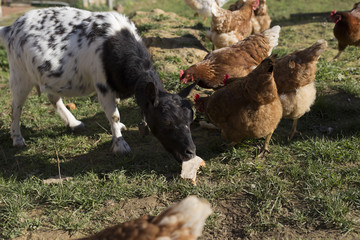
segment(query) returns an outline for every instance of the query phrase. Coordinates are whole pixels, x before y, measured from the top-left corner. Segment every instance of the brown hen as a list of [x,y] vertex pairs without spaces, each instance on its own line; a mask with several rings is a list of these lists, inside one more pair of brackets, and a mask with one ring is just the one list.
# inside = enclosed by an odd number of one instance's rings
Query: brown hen
[[210,53],[200,62],[191,66],[180,74],[180,79],[181,83],[186,83],[194,81],[198,81],[198,86],[205,88],[217,88],[219,84],[221,84],[225,74],[228,74],[231,78],[236,77],[243,77],[250,73],[260,62],[271,54],[272,50],[278,43],[280,28],[278,25],[260,34],[254,34],[239,42],[231,46],[216,50]]
[[87,237],[78,240],[159,240],[195,240],[201,235],[206,219],[212,212],[210,205],[206,200],[201,200],[194,196],[190,196],[175,205],[170,207],[156,217],[148,216],[144,216],[138,219],[107,228],[97,234]]
[[[255,9],[250,22],[252,31],[252,33],[258,33],[263,31],[269,28],[271,23],[271,19],[269,15],[268,14],[268,8],[266,2],[266,0],[260,0],[258,8],[256,10]],[[233,4],[230,5],[229,8],[230,11],[235,11],[239,9],[245,4],[246,0],[239,0]]]
[[214,49],[218,49],[224,47],[230,46],[242,40],[251,34],[251,27],[250,22],[253,14],[253,10],[257,8],[259,4],[259,0],[248,0],[239,10],[233,11],[227,10],[217,6],[213,7],[212,16],[211,29],[207,33],[207,38],[214,44]]
[[299,50],[281,58],[275,60],[274,76],[283,110],[283,118],[288,118],[293,119],[293,125],[288,139],[292,139],[296,132],[297,123],[299,118],[309,111],[311,106],[314,102],[316,97],[316,90],[314,82],[316,71],[316,65],[320,56],[327,46],[327,42],[324,40],[319,40],[310,47],[303,50]]
[[[338,58],[341,54],[346,48],[347,46],[351,45],[356,46],[360,46],[360,12],[359,14],[360,8],[359,3],[355,3],[353,10],[349,12],[338,12],[335,10],[332,11],[330,18],[335,24],[333,31],[335,37],[338,41],[338,48],[339,52],[334,58],[334,59]],[[360,55],[357,57],[360,58]]]
[[276,128],[282,116],[282,109],[273,75],[274,64],[272,59],[267,58],[255,69],[245,77],[229,79],[230,83],[216,91],[211,96],[204,98],[199,98],[195,103],[196,108],[204,111],[209,120],[216,126],[221,129],[221,136],[234,144],[246,138],[258,138],[265,137],[265,141],[260,156],[268,151],[268,145],[272,135]]

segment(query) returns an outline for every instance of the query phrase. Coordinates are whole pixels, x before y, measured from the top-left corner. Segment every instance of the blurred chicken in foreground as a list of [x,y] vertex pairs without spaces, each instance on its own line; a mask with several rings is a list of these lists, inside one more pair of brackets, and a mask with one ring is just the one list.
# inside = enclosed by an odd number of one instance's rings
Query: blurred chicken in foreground
[[190,196],[164,211],[159,215],[155,217],[151,216],[143,216],[138,219],[107,228],[100,232],[92,236],[79,239],[80,240],[107,240],[111,239],[118,240],[139,240],[143,239],[150,240],[195,240],[201,235],[206,219],[212,212],[210,205],[206,200],[199,199],[194,196]]
[[[333,31],[335,37],[338,41],[338,48],[339,52],[334,58],[334,59],[338,58],[347,46],[351,45],[356,46],[360,46],[360,3],[355,3],[353,9],[349,12],[338,12],[334,9],[331,13],[330,18],[335,24]],[[360,58],[359,54],[358,59]]]
[[215,88],[222,82],[224,75],[228,74],[230,78],[246,76],[248,74],[263,60],[270,55],[274,47],[278,45],[278,41],[280,30],[280,26],[274,26],[274,27],[259,34],[252,35],[230,47],[221,48],[210,53],[200,62],[193,65],[184,71],[181,71],[180,78],[181,83],[187,83],[197,81],[199,86],[205,88]]
[[216,91],[210,97],[203,97],[195,96],[195,106],[199,111],[203,111],[211,122],[217,127],[221,129],[221,136],[234,144],[246,138],[258,138],[265,137],[265,142],[261,151],[260,156],[269,151],[268,147],[271,137],[282,117],[282,109],[273,75],[274,63],[272,59],[266,58],[259,66],[246,76],[241,78],[230,78],[228,84]]

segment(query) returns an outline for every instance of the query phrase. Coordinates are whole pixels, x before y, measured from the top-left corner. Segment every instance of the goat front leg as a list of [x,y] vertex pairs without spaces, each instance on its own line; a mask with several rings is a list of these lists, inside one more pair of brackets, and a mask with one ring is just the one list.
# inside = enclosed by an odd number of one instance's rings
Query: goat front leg
[[51,104],[52,104],[56,111],[65,123],[67,125],[74,131],[81,131],[85,129],[85,125],[80,121],[77,120],[73,115],[66,107],[63,102],[61,97],[56,95],[48,94],[48,98]]
[[126,130],[126,126],[122,123],[120,121],[120,115],[117,106],[116,107],[115,95],[109,91],[105,93],[100,91],[98,91],[98,98],[101,105],[103,109],[110,124],[112,133],[112,149],[113,153],[120,154],[126,154],[130,153],[131,150],[129,145],[128,144],[124,139],[122,135],[121,130]]

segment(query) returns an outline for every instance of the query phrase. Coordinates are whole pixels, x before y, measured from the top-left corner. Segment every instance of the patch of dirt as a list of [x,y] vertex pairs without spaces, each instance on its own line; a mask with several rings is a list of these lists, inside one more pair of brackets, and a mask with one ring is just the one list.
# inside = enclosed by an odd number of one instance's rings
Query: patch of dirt
[[[189,66],[202,60],[207,55],[208,51],[204,46],[205,42],[201,31],[202,27],[197,25],[197,21],[192,21],[186,18],[182,18],[174,13],[165,12],[159,9],[154,9],[152,12],[146,12],[138,11],[132,19],[140,30],[144,25],[151,29],[142,32],[143,39],[154,61],[161,61],[160,70],[166,72],[178,72],[177,66]],[[180,61],[175,64],[170,59],[175,59]]]
[[5,18],[10,16],[14,14],[23,13],[33,8],[29,5],[17,5],[3,6],[3,5],[1,6],[2,10],[2,18]]
[[66,239],[70,239],[70,235],[66,232],[59,230],[53,231],[55,230],[48,231],[45,229],[42,231],[30,232],[24,233],[24,235],[18,238],[14,238],[14,239],[23,240],[33,239],[40,240],[45,240],[52,239],[57,240]]
[[[360,239],[360,234],[352,232],[347,234],[343,234],[336,230],[308,229],[301,229],[297,227],[290,228],[286,226],[279,226],[273,230],[261,234],[247,231],[246,226],[254,222],[255,216],[252,216],[246,204],[246,194],[240,194],[218,201],[212,208],[216,219],[214,224],[206,225],[202,235],[198,240],[241,239],[250,239],[254,240],[261,239],[345,239]],[[104,228],[135,219],[144,215],[157,215],[173,203],[164,197],[155,196],[151,196],[140,199],[136,198],[126,200],[116,203],[110,200],[106,202],[106,206],[98,211],[102,213],[106,212],[110,216],[103,225]],[[43,228],[33,232],[24,232],[24,235],[14,239],[19,240],[35,239],[39,240],[46,239],[74,239],[93,234],[97,231],[91,232],[85,231],[73,233],[57,230],[51,230]]]
[[[110,200],[106,201],[104,207],[98,211],[104,213],[106,213],[110,216],[107,220],[107,222],[103,224],[103,228],[109,227],[117,224],[135,219],[140,217],[144,215],[157,215],[167,207],[173,204],[165,198],[161,198],[154,196],[149,197],[123,200],[124,201],[117,202]],[[66,231],[56,230],[51,230],[44,228],[39,229],[39,230],[31,232],[23,232],[24,235],[14,239],[19,240],[23,240],[34,239],[38,240],[47,239],[74,239],[82,237],[92,234],[96,232],[81,232],[71,233]],[[37,216],[41,215],[41,211],[38,211],[38,214],[33,214]]]

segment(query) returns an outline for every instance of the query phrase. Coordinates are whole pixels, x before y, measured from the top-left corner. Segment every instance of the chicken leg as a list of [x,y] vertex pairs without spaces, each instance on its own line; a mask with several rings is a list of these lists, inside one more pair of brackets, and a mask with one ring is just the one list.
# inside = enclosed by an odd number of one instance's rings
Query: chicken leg
[[343,51],[340,51],[339,49],[339,51],[335,57],[332,59],[335,60],[340,56]]
[[269,149],[268,148],[269,143],[272,136],[273,132],[269,134],[265,137],[265,141],[262,149],[260,153],[257,157],[261,158],[264,157],[265,153],[270,153]]
[[291,130],[288,138],[290,142],[290,139],[291,141],[294,136],[296,134],[301,133],[296,130],[297,126],[298,119],[293,119],[293,122]]

